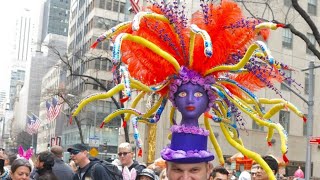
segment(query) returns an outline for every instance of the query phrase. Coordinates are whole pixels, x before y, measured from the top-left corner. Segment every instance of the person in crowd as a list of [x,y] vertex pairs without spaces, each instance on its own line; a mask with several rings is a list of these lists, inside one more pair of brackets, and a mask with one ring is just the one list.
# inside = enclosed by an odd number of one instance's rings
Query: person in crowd
[[138,175],[136,179],[137,180],[158,180],[158,177],[153,170],[146,168],[147,169],[143,169]]
[[71,168],[74,174],[75,173],[76,173],[78,168],[77,167],[77,166],[74,161],[70,159],[69,161],[69,165]]
[[89,155],[88,148],[86,145],[82,144],[75,144],[66,150],[71,154],[71,158],[79,168],[78,169],[73,178],[73,180],[88,180],[92,179],[97,180],[108,180],[112,179],[103,166],[98,162],[101,162],[97,159],[89,159]]
[[[254,163],[253,166],[253,167],[257,170],[255,175],[253,176],[252,177],[253,180],[267,180],[269,179],[267,174],[265,170],[263,169],[262,168],[259,164]],[[263,159],[268,165],[270,167],[274,174],[275,176],[278,172],[278,164],[277,160],[273,157],[269,155],[265,156],[264,155]]]
[[5,162],[4,164],[6,168],[10,170],[11,168],[11,166],[14,160],[17,159],[17,154],[16,154],[12,152],[5,152],[4,156]]
[[58,180],[58,179],[54,174],[52,169],[55,163],[54,159],[54,155],[50,152],[48,151],[44,151],[40,153],[37,156],[36,163],[35,161],[36,173],[34,179],[37,180],[41,177],[43,178],[44,177],[49,176],[53,179],[51,180]]
[[251,176],[249,172],[247,171],[242,171],[239,177],[239,180],[251,180]]
[[121,171],[122,171],[123,167],[127,166],[130,172],[133,168],[137,171],[137,174],[139,174],[142,170],[146,168],[146,166],[142,164],[135,160],[133,160],[134,154],[132,150],[132,148],[130,144],[126,142],[125,143],[121,143],[118,148],[118,156],[120,163],[118,166]]
[[212,172],[211,172],[209,180],[227,180],[228,178],[229,173],[227,169],[221,166],[220,166],[213,168]]
[[64,162],[62,158],[63,158],[63,148],[60,146],[55,146],[51,147],[51,152],[54,156],[54,165],[52,169],[54,174],[57,176],[58,180],[72,180],[74,175],[74,173],[70,166]]
[[159,177],[160,180],[168,180],[166,173],[166,169],[163,169],[160,174]]
[[27,160],[23,158],[19,158],[19,159],[14,160],[11,166],[10,177],[6,179],[11,180],[29,180],[30,174],[32,169],[31,165],[28,160]]
[[9,177],[9,176],[10,168],[9,170],[6,166],[6,163],[8,159],[8,157],[6,153],[5,153],[3,149],[0,149],[0,179],[3,180],[4,180]]

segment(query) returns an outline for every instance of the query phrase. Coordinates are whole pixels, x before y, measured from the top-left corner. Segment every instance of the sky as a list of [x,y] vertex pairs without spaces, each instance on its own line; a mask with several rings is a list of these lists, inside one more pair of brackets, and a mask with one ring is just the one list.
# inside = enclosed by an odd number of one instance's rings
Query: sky
[[6,3],[0,6],[0,21],[1,25],[0,30],[0,53],[1,57],[0,62],[0,91],[3,90],[8,91],[9,87],[10,75],[10,63],[13,56],[12,48],[15,35],[14,34],[16,19],[21,11],[25,8],[29,8],[31,9],[35,7],[37,7],[37,2],[38,4],[39,0],[9,0],[11,1],[6,1]]

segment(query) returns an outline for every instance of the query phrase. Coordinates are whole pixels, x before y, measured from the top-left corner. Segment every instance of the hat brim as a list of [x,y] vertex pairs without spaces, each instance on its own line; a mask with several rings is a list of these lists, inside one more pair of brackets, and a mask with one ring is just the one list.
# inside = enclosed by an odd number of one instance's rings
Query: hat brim
[[212,161],[214,158],[213,154],[212,156],[204,157],[205,158],[193,157],[184,158],[174,159],[163,159],[169,162],[180,163],[192,164],[193,163],[199,163]]
[[146,176],[154,179],[154,176],[148,173],[141,173],[137,176],[139,177],[142,176]]
[[74,150],[82,151],[80,149],[74,148],[68,148],[67,151],[70,152]]

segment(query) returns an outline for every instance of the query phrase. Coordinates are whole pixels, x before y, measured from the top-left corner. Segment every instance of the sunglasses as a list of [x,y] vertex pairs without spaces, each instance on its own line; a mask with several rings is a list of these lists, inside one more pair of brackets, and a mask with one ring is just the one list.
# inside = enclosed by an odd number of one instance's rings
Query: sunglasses
[[72,155],[76,155],[82,151],[78,150],[71,150],[70,153]]
[[131,152],[119,152],[118,155],[119,157],[124,156],[125,156]]

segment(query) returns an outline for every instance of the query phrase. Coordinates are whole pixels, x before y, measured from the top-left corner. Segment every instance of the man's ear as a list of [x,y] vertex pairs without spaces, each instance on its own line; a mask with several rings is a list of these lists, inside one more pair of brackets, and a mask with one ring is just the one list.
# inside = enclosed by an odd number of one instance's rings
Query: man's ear
[[206,169],[207,167],[207,179],[211,178],[210,177],[210,175],[213,169],[213,164],[210,162],[208,162],[207,165]]

